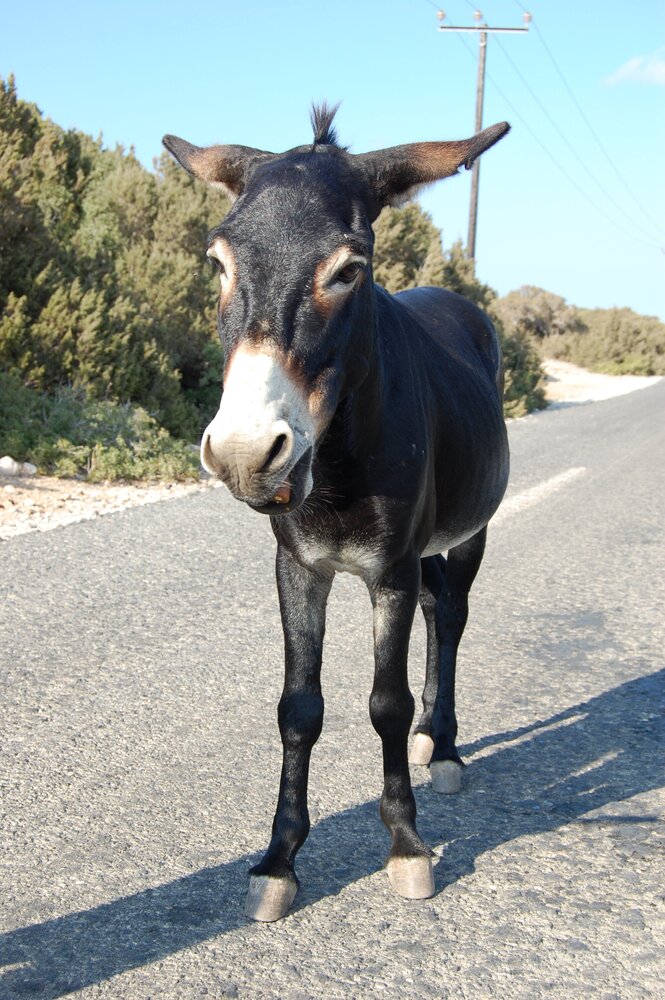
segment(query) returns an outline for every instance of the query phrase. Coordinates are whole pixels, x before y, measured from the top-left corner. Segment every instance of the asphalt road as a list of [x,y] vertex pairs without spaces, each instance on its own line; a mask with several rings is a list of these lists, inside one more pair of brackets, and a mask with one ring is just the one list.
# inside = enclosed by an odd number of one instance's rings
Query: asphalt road
[[[440,855],[435,898],[411,903],[393,895],[382,867],[389,843],[376,809],[381,782],[380,747],[366,711],[372,675],[370,602],[359,580],[339,575],[333,588],[324,661],[325,725],[313,758],[311,781],[312,834],[300,855],[301,890],[291,915],[274,925],[248,923],[242,915],[247,870],[267,844],[281,759],[275,709],[281,683],[281,639],[272,572],[274,546],[267,521],[216,490],[8,541],[0,549],[0,655],[4,691],[0,759],[0,998],[106,997],[377,998],[655,997],[663,995],[663,783],[663,650],[665,646],[665,381],[651,388],[603,403],[554,410],[511,424],[514,471],[509,497],[491,532],[462,649],[458,698],[462,752],[468,763],[460,796],[435,796],[422,769],[414,769],[421,833]],[[411,686],[421,686],[424,638],[419,620],[411,647]]]

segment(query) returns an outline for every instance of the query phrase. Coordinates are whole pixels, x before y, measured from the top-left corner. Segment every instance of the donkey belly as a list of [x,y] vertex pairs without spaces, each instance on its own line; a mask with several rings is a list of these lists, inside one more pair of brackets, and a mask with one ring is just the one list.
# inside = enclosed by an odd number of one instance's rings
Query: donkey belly
[[436,470],[433,505],[432,527],[422,552],[423,557],[449,550],[469,539],[486,525],[499,507],[507,486],[509,471],[509,457],[507,437],[503,420],[499,417],[488,435],[480,438],[483,444],[455,453],[454,449],[445,449],[442,453],[445,459]]
[[478,527],[461,534],[452,534],[449,532],[442,532],[433,534],[421,554],[423,558],[448,551],[458,545],[470,538],[479,530],[482,525]]

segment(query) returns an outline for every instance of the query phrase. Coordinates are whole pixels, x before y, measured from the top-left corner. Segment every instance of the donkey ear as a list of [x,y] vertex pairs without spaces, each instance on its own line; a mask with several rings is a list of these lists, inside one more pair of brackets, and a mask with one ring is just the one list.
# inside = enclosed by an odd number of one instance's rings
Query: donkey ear
[[274,158],[274,154],[249,147],[234,145],[217,145],[204,148],[196,146],[176,136],[166,135],[162,140],[164,146],[187,171],[197,178],[211,185],[221,187],[234,201],[243,191],[250,173],[260,163]]
[[469,139],[457,141],[417,143],[393,147],[355,156],[355,162],[361,167],[377,202],[378,211],[385,206],[398,204],[412,196],[420,187],[457,173],[462,164],[469,170],[478,156],[497,142],[510,130],[509,123],[503,122],[491,126]]

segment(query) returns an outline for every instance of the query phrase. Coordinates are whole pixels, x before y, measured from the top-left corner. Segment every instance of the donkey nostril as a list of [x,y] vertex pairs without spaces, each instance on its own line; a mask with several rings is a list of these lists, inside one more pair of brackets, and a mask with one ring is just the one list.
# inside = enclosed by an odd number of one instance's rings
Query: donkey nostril
[[279,434],[276,438],[270,450],[264,463],[259,471],[262,472],[267,471],[275,461],[283,449],[287,439],[286,434]]

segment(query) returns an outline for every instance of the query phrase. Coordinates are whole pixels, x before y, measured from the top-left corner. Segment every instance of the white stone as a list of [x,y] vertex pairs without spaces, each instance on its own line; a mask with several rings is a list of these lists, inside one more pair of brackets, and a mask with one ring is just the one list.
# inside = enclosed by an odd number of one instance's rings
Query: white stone
[[0,459],[0,473],[11,476],[16,476],[20,474],[22,466],[11,457],[6,455]]
[[37,467],[33,464],[28,462],[24,462],[21,467],[21,474],[25,476],[32,476],[36,475],[37,471]]

